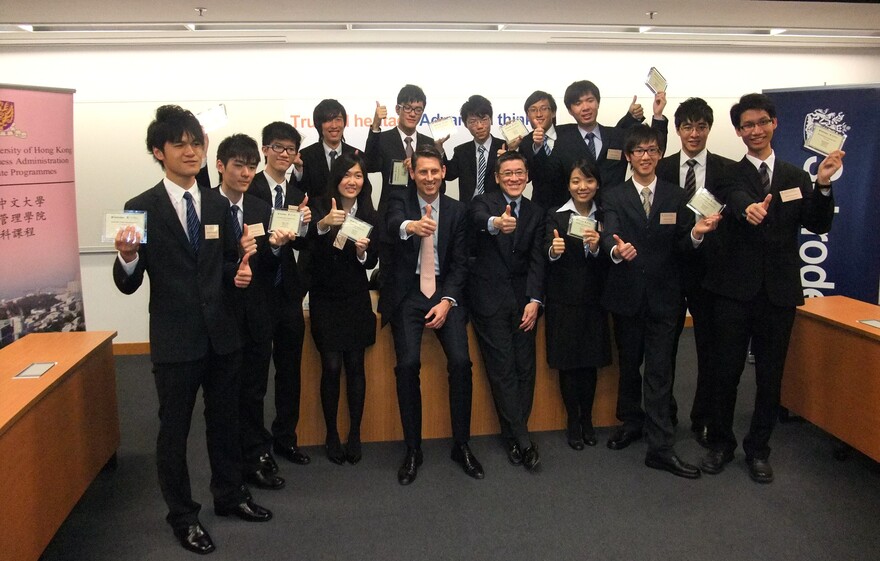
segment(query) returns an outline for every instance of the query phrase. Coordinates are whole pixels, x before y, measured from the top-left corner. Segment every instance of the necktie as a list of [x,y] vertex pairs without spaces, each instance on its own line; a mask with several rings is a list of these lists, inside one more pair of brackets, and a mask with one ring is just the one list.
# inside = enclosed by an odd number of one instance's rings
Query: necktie
[[487,167],[486,150],[485,146],[478,146],[478,158],[477,181],[474,196],[476,196],[484,193],[484,188],[485,176]]
[[332,150],[329,152],[330,164],[331,169],[334,162],[338,155],[336,150]]
[[200,242],[200,221],[195,209],[191,193],[187,192],[182,195],[186,201],[186,216],[188,237],[193,250],[198,253]]
[[407,158],[411,158],[413,154],[414,151],[412,145],[413,140],[412,137],[408,136],[405,139],[405,143],[406,147],[405,148],[406,156]]
[[546,155],[548,156],[551,154],[552,150],[549,144],[548,139],[545,135],[545,137],[543,141],[543,149]]
[[282,188],[280,185],[276,185],[275,190],[274,208],[279,209],[283,209],[283,199]]
[[596,152],[595,141],[594,143],[595,134],[591,132],[585,135],[585,139],[587,143],[588,150],[593,160],[596,161],[597,156]]
[[694,159],[690,159],[685,163],[689,166],[686,175],[684,187],[687,199],[690,200],[694,195],[696,188],[695,166],[698,162]]
[[516,202],[515,200],[510,202],[511,213],[511,217],[518,218],[517,207],[517,200]]
[[[420,257],[420,290],[427,298],[431,298],[436,291],[435,265],[434,254],[434,235],[433,234],[421,238]],[[431,219],[431,205],[425,205],[425,215]]]
[[771,181],[769,172],[769,168],[766,163],[767,162],[762,162],[759,169],[760,173],[763,191],[765,195],[770,193]]
[[242,226],[238,219],[238,213],[240,209],[237,205],[232,205],[230,208],[231,222],[232,230],[236,240],[240,240],[243,234]]
[[641,191],[642,201],[643,207],[646,217],[650,216],[651,205],[650,201],[651,191],[649,187],[644,187]]

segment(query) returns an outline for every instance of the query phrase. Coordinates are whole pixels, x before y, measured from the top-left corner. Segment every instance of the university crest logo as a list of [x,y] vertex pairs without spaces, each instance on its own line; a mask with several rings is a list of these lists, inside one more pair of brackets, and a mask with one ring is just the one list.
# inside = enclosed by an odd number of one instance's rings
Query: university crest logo
[[812,136],[815,125],[819,125],[829,128],[842,135],[846,135],[851,128],[844,120],[845,114],[841,112],[835,112],[825,107],[825,109],[816,109],[809,113],[805,116],[803,132],[805,142]]

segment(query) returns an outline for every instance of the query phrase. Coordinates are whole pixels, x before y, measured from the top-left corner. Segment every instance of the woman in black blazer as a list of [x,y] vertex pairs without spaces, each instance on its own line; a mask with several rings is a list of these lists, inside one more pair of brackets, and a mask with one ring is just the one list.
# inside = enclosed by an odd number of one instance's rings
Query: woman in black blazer
[[[597,441],[592,422],[592,409],[596,386],[598,368],[611,364],[610,339],[607,315],[599,303],[609,258],[602,254],[599,244],[602,213],[597,201],[600,184],[599,170],[595,164],[587,160],[578,160],[569,172],[569,201],[563,205],[549,210],[543,250],[549,259],[546,274],[545,332],[548,365],[559,371],[560,389],[568,418],[567,433],[568,444],[575,450],[582,450],[585,444],[595,446]],[[591,219],[594,229],[582,228],[569,234],[569,221],[573,215]]]
[[[338,465],[346,461],[355,465],[361,458],[360,426],[365,400],[365,348],[375,343],[376,317],[372,310],[366,271],[375,267],[378,261],[378,249],[369,243],[376,234],[377,214],[372,204],[365,163],[359,153],[349,154],[344,153],[333,162],[325,192],[312,204],[316,217],[310,230],[309,265],[311,276],[310,303],[311,332],[321,356],[322,368],[320,395],[327,430],[326,451],[329,459]],[[347,443],[343,451],[337,428],[337,413],[340,390],[340,375],[343,364],[346,372],[350,425]],[[369,236],[353,241],[340,234],[340,227],[351,216],[375,226]]]

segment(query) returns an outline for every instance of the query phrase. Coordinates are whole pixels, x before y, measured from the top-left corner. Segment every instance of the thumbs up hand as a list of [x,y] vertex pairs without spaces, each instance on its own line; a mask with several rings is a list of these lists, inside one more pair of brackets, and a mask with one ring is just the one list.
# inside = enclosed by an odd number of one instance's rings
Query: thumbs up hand
[[617,244],[611,253],[617,258],[626,261],[632,261],[637,255],[637,251],[631,243],[624,242],[616,233],[613,237]]
[[387,109],[385,105],[380,104],[380,102],[376,100],[376,106],[372,126],[372,130],[379,132],[381,123],[387,116]]
[[494,218],[493,224],[501,233],[510,234],[514,232],[516,228],[516,218],[512,216],[510,205],[507,205],[504,213],[500,216]]
[[551,256],[556,257],[560,257],[565,251],[565,246],[564,239],[560,237],[557,229],[553,230],[554,237],[551,243],[550,252]]
[[311,211],[308,205],[309,196],[306,194],[301,202],[298,206],[298,210],[302,213],[303,217],[302,223],[305,225],[309,224],[311,220]]
[[766,217],[768,213],[770,204],[772,200],[772,194],[767,194],[764,200],[759,203],[753,203],[747,207],[745,211],[747,222],[755,226],[760,225]]
[[252,280],[252,272],[249,264],[250,254],[245,254],[240,263],[234,280],[234,283],[237,288],[247,288]]
[[637,103],[638,96],[634,95],[630,106],[628,112],[634,119],[640,121],[644,120],[644,110],[641,104]]
[[318,222],[322,229],[328,229],[333,226],[341,226],[345,220],[346,216],[345,211],[337,208],[336,199],[332,197],[331,202],[331,209],[327,215]]

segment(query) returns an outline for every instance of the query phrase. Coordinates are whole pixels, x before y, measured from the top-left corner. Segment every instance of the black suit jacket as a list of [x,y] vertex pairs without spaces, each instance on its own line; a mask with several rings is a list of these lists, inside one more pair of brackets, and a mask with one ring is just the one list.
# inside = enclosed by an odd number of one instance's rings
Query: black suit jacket
[[[323,142],[319,141],[301,150],[300,155],[303,162],[303,175],[297,186],[302,191],[309,194],[313,198],[325,195],[327,191],[327,182],[329,178],[329,169],[324,150]],[[338,151],[339,155],[356,153],[357,149],[352,146],[342,142]]]
[[[132,294],[141,286],[145,272],[150,277],[150,338],[151,360],[155,363],[177,363],[203,358],[210,349],[221,356],[240,349],[240,340],[229,298],[229,291],[235,291],[233,280],[238,264],[237,241],[228,229],[228,201],[213,190],[200,188],[201,207],[200,250],[195,254],[162,181],[157,185],[125,203],[125,210],[139,210],[148,212],[148,243],[139,246],[137,267],[130,276],[126,275],[118,259],[114,260],[113,276],[117,289],[126,294]],[[206,239],[205,226],[218,226],[219,238]]]
[[[404,220],[419,220],[421,216],[416,189],[405,191],[396,191],[389,196],[388,207],[384,222],[385,229],[380,257],[382,263],[383,279],[378,307],[382,317],[382,324],[386,325],[408,292],[419,282],[416,273],[421,242],[421,238],[414,235],[405,240],[400,238],[399,229]],[[438,256],[440,273],[436,280],[437,296],[453,298],[460,306],[464,303],[463,293],[467,277],[468,250],[466,205],[441,193],[435,202],[439,207],[439,221],[437,231]]]
[[[806,172],[777,158],[771,180],[771,201],[768,213],[761,225],[751,226],[744,217],[745,209],[752,203],[765,199],[759,173],[753,164],[745,158],[730,168],[732,186],[723,196],[731,215],[719,224],[717,258],[713,260],[703,285],[710,291],[736,300],[747,301],[755,297],[763,285],[771,303],[777,306],[795,306],[803,304],[804,300],[801,282],[798,234],[801,226],[819,235],[830,230],[834,213],[834,197],[822,195],[812,184]],[[799,189],[802,198],[783,203],[780,193],[793,188]]]
[[[387,130],[378,133],[371,131],[368,135],[365,151],[365,160],[368,172],[381,172],[382,178],[382,188],[378,208],[380,216],[384,216],[389,197],[392,192],[406,190],[406,186],[391,185],[393,166],[394,161],[401,161],[406,159],[406,151],[397,128]],[[416,140],[414,148],[424,145],[434,145],[433,139],[421,133],[416,133]]]
[[[445,179],[450,181],[458,178],[459,194],[459,200],[468,203],[473,199],[477,184],[477,165],[476,160],[477,148],[475,142],[472,140],[454,147],[453,158],[447,162]],[[487,157],[487,167],[484,179],[484,193],[496,192],[500,190],[499,186],[495,180],[495,165],[497,158],[497,153],[506,142],[493,136]]]
[[[694,213],[687,208],[683,190],[674,184],[658,179],[649,218],[645,216],[640,196],[631,178],[617,188],[604,192],[603,203],[605,220],[600,249],[608,256],[615,244],[614,234],[635,247],[637,254],[634,260],[611,263],[602,299],[602,305],[610,312],[632,317],[645,307],[653,315],[677,315],[682,307],[682,290],[680,278],[680,254],[693,250],[690,232],[694,224]],[[661,224],[661,216],[675,216],[675,224]]]
[[473,256],[468,279],[468,300],[470,309],[480,315],[488,316],[496,313],[503,302],[512,302],[521,310],[532,298],[544,302],[544,279],[545,261],[541,248],[544,232],[544,211],[524,197],[520,197],[516,230],[511,234],[498,233],[494,235],[487,230],[487,222],[491,216],[501,216],[508,204],[501,189],[474,197],[468,211]]

